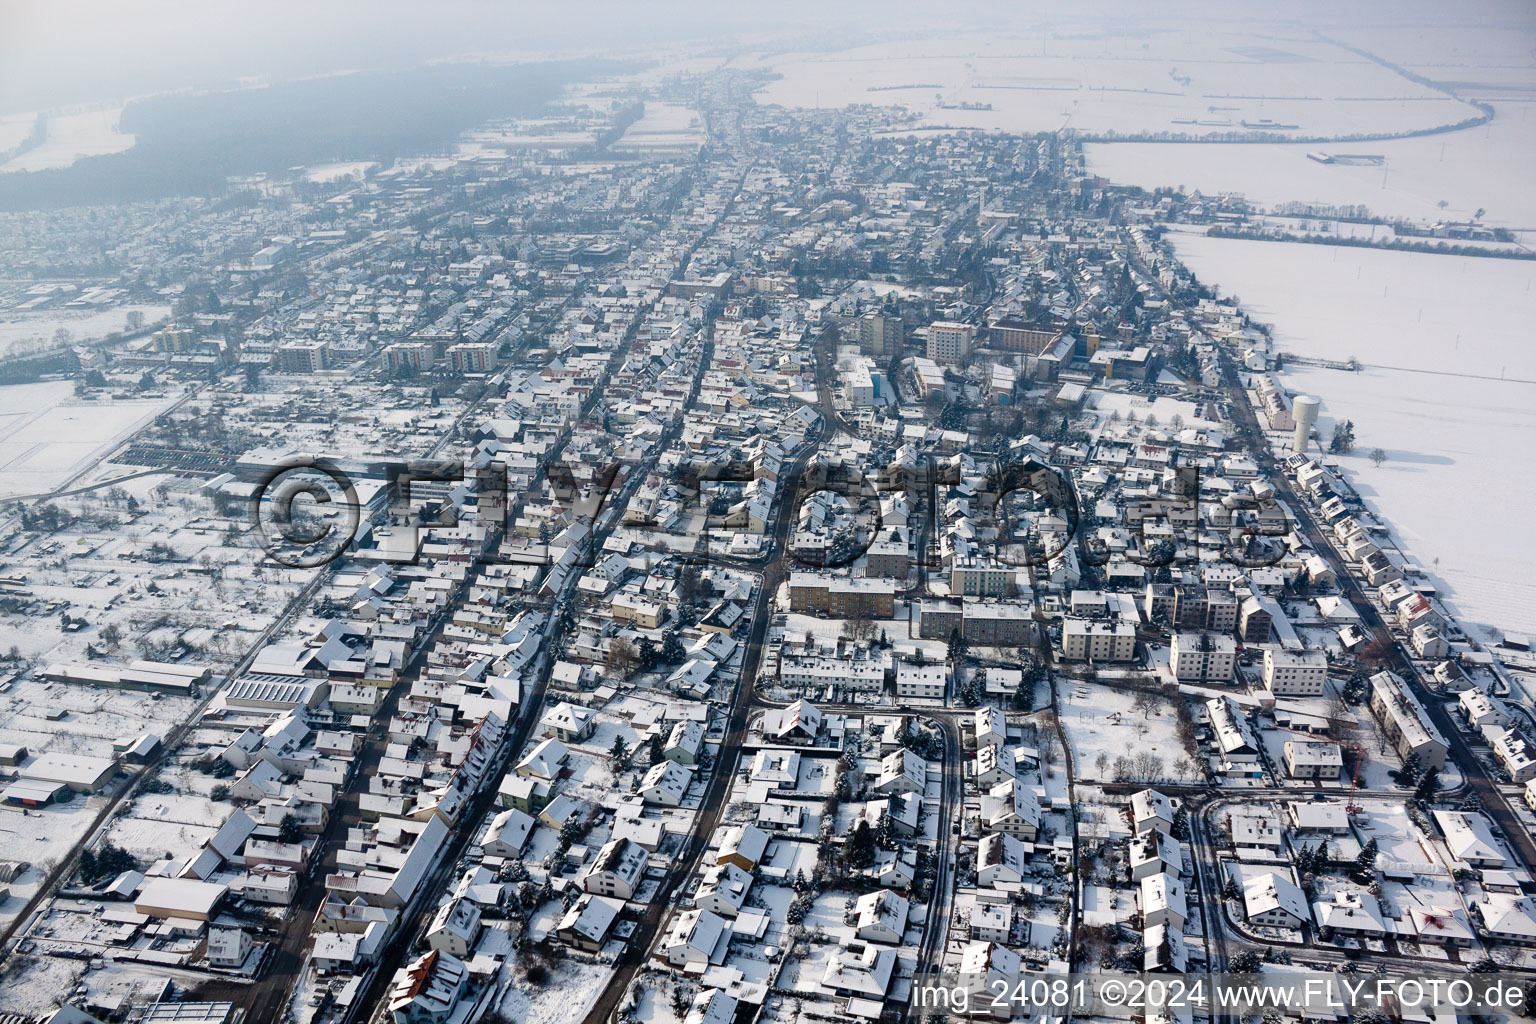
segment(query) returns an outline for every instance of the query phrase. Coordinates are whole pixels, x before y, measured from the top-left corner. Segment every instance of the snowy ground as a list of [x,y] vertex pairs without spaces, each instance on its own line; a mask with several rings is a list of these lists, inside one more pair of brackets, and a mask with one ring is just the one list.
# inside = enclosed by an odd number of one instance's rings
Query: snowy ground
[[[1117,757],[1148,752],[1162,759],[1165,777],[1174,775],[1176,762],[1193,756],[1177,740],[1177,723],[1172,702],[1159,696],[1160,707],[1145,716],[1133,707],[1138,693],[1126,689],[1063,679],[1059,689],[1061,699],[1058,714],[1072,746],[1077,779],[1091,781],[1113,781],[1114,762]],[[1104,757],[1103,765],[1099,765],[1100,755]]]
[[[1536,554],[1526,526],[1536,498],[1536,478],[1514,470],[1510,455],[1536,447],[1536,355],[1522,326],[1536,313],[1536,264],[1511,261],[1218,239],[1176,234],[1176,251],[1202,281],[1241,298],[1247,311],[1274,326],[1277,349],[1303,356],[1339,360],[1355,357],[1366,367],[1360,374],[1288,363],[1283,371],[1288,388],[1322,398],[1318,435],[1327,438],[1336,419],[1353,419],[1359,445],[1351,456],[1335,458],[1369,505],[1390,523],[1409,556],[1434,574],[1442,596],[1463,621],[1528,633],[1536,629]],[[1388,457],[1379,468],[1367,456],[1378,446]]]
[[1102,143],[1084,147],[1088,169],[1116,183],[1147,188],[1171,187],[1211,194],[1235,191],[1261,207],[1272,208],[1281,203],[1300,202],[1334,206],[1363,205],[1374,215],[1433,223],[1443,217],[1465,220],[1483,208],[1485,224],[1513,228],[1536,229],[1536,200],[1525,186],[1525,170],[1536,158],[1536,119],[1526,103],[1497,104],[1494,120],[1486,125],[1448,134],[1377,142],[1339,143],[1320,148],[1335,154],[1364,153],[1386,157],[1385,165],[1324,164],[1307,158],[1319,145],[1279,144]]
[[697,113],[683,105],[653,102],[646,103],[645,116],[630,126],[623,136],[613,147],[616,151],[643,152],[654,149],[668,149],[702,145],[705,139],[703,122]]
[[1242,121],[1290,123],[1307,136],[1406,130],[1463,120],[1473,112],[1470,107],[1302,31],[1272,26],[1225,30],[1206,22],[1194,33],[1185,22],[1169,21],[1122,33],[1055,24],[1043,30],[966,35],[937,31],[919,39],[884,42],[839,51],[761,55],[732,62],[738,67],[772,70],[781,76],[756,93],[760,103],[798,107],[840,107],[852,104],[903,106],[914,114],[914,127],[978,128],[1005,131],[1168,132],[1194,136],[1245,130]]
[[540,985],[535,987],[516,984],[506,993],[498,1009],[510,1019],[525,1024],[556,1024],[570,1020],[576,1007],[589,1008],[610,977],[611,967],[582,963],[571,960],[556,960],[551,963],[548,978]]
[[154,418],[180,396],[173,394],[153,398],[106,401],[80,401],[73,398],[73,384],[65,380],[0,386],[0,497],[44,493],[64,483],[82,468],[110,452],[121,441]]
[[82,157],[107,155],[124,151],[134,146],[135,136],[121,132],[118,126],[124,107],[115,106],[108,108],[48,115],[47,135],[42,144],[17,156],[0,166],[0,173],[43,170],[67,167]]
[[0,314],[0,355],[37,348],[52,347],[57,332],[61,329],[67,330],[75,343],[103,338],[110,333],[125,330],[127,315],[131,312],[141,312],[148,326],[170,318],[170,306],[159,305],[131,304],[112,308],[87,310],[49,309],[22,312],[10,311]]

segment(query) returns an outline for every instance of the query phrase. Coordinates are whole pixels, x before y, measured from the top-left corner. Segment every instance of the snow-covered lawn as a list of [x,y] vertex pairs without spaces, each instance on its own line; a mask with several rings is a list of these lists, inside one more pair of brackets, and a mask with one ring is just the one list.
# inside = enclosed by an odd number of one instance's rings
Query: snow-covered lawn
[[1059,716],[1073,750],[1075,769],[1079,779],[1095,781],[1113,781],[1115,759],[1145,752],[1161,759],[1163,777],[1173,777],[1177,761],[1193,757],[1177,740],[1177,721],[1171,701],[1158,694],[1159,707],[1147,714],[1133,708],[1139,692],[1102,684],[1063,679],[1058,687],[1060,698]]
[[518,983],[511,988],[502,999],[499,1010],[510,1019],[525,1024],[564,1024],[591,1006],[611,975],[610,966],[583,963],[573,960],[558,960],[551,963],[548,975],[541,985],[533,987]]

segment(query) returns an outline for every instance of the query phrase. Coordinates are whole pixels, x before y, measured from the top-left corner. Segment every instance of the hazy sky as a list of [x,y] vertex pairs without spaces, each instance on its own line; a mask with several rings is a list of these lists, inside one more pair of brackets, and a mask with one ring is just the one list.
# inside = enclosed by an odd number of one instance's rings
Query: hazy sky
[[[227,3],[220,0],[0,0],[0,112],[26,111],[182,88],[228,87],[243,77],[280,78],[350,69],[407,66],[431,58],[489,51],[559,55],[559,51],[618,48],[630,53],[686,40],[730,41],[748,35],[816,33],[824,42],[845,31],[883,31],[905,27],[976,29],[1059,22],[1117,25],[1172,16],[1193,27],[1212,17],[1228,24],[1242,16],[1242,5],[1231,0],[1094,0],[952,1],[942,4],[865,0],[782,0],[752,4],[736,0],[645,0],[641,2],[578,0],[554,3],[499,3],[453,0],[408,3],[401,0],[267,0]],[[1248,11],[1261,20],[1289,19],[1296,27],[1348,19],[1357,24],[1500,22],[1518,30],[1536,25],[1536,4],[1528,0],[1380,0],[1375,4],[1310,1],[1282,6],[1249,0]]]

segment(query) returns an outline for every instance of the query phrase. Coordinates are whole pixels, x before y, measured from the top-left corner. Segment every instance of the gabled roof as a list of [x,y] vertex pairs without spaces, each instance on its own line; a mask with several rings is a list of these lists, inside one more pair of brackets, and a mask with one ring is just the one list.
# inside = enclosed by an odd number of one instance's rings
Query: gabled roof
[[1283,910],[1293,916],[1300,922],[1305,922],[1308,918],[1306,897],[1302,890],[1288,879],[1273,871],[1265,871],[1249,878],[1244,888],[1245,913],[1250,917],[1277,909]]

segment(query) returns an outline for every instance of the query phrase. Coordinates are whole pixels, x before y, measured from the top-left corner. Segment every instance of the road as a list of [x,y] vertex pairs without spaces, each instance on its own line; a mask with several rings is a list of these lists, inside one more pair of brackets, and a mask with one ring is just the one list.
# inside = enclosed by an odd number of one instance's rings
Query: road
[[643,965],[665,919],[677,887],[697,870],[710,839],[718,828],[742,757],[742,743],[753,708],[755,686],[778,589],[786,577],[785,554],[791,529],[796,524],[797,486],[809,461],[819,451],[824,427],[818,424],[782,479],[790,482],[777,499],[767,543],[768,560],[762,571],[753,621],[747,637],[741,671],[727,719],[720,760],[715,765],[700,804],[698,816],[686,842],[642,916],[618,966],[618,970],[588,1012],[584,1024],[605,1024],[622,1002],[639,967]]
[[1484,811],[1493,819],[1528,870],[1536,866],[1536,846],[1445,707],[1444,697],[1427,689],[1401,642],[1388,626],[1376,602],[1368,594],[1320,527],[1309,503],[1297,494],[1282,466],[1278,463],[1259,424],[1229,354],[1223,349],[1220,355],[1231,411],[1240,435],[1274,487],[1277,494],[1299,519],[1295,524],[1315,550],[1327,562],[1370,633],[1389,644],[1388,666],[1406,682],[1448,744],[1469,788],[1480,799]]
[[955,722],[956,714],[941,714],[933,716],[944,738],[944,753],[940,764],[941,790],[938,823],[938,843],[934,858],[934,874],[913,979],[913,998],[901,1007],[901,1021],[909,1020],[917,993],[924,985],[937,985],[948,943],[949,929],[953,915],[954,871],[958,856],[959,837],[953,826],[964,800],[964,767],[961,733]]

